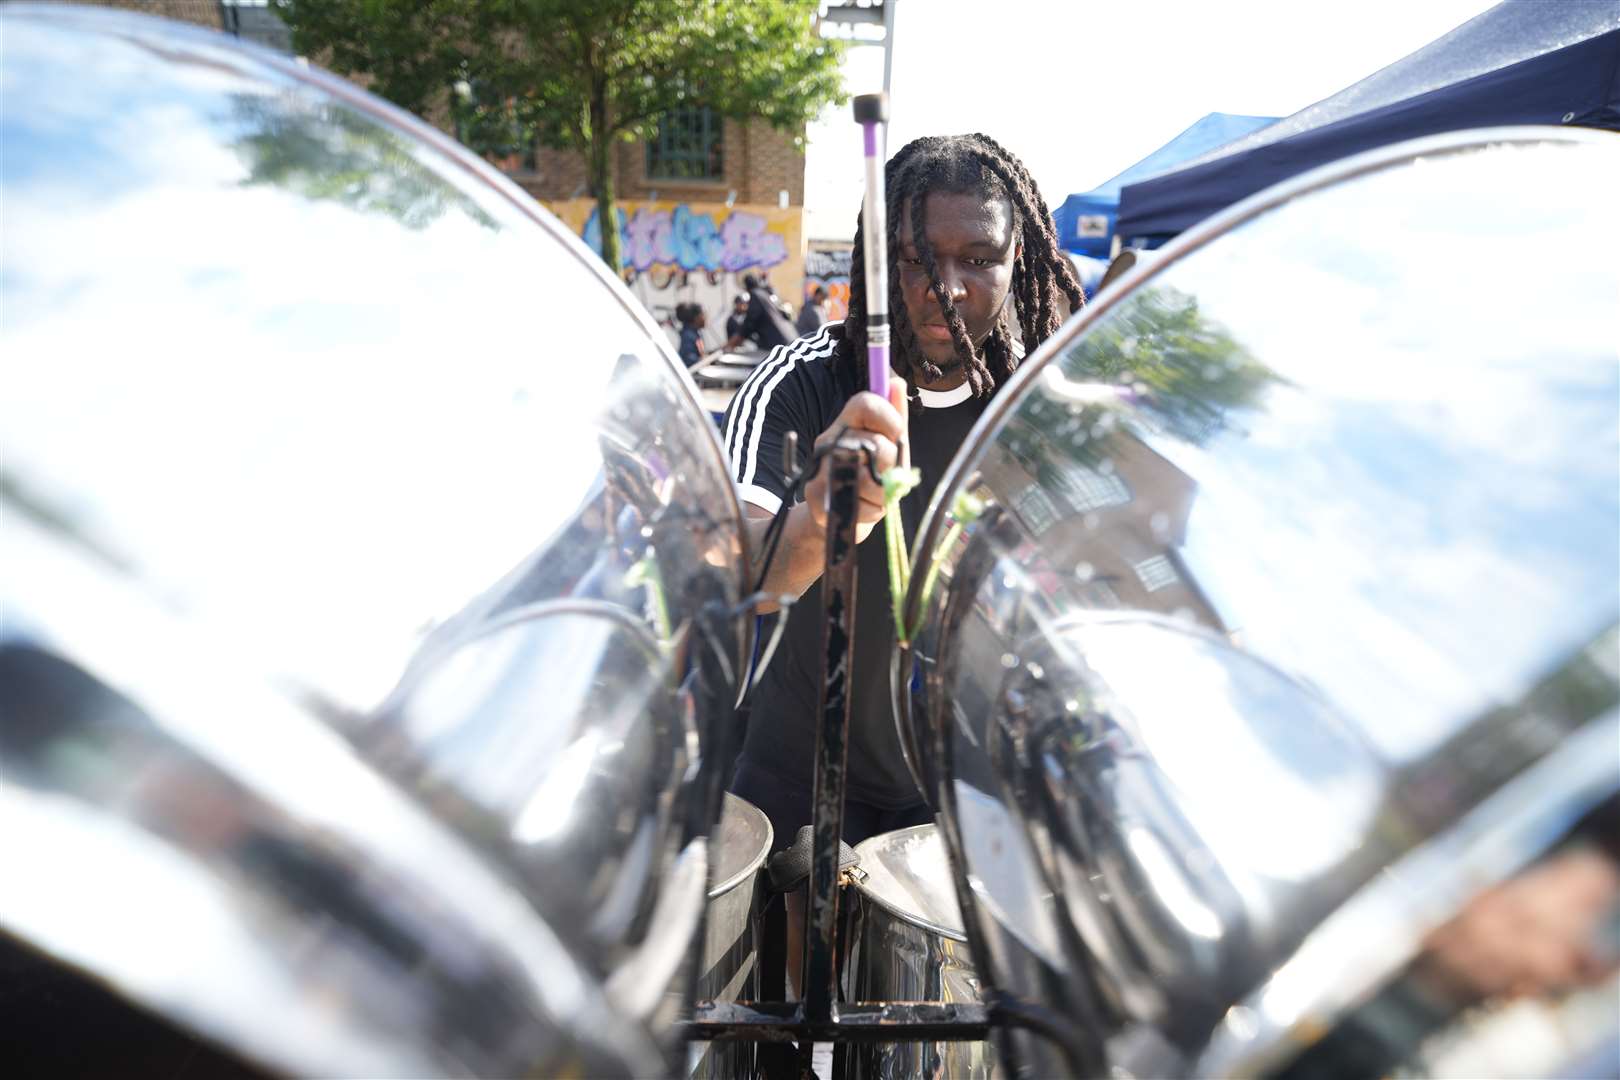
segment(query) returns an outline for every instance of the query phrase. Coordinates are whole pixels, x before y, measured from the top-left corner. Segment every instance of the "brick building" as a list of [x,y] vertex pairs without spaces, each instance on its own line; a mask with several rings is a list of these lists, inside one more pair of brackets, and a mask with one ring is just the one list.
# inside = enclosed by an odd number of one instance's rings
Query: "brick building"
[[284,52],[291,52],[291,35],[288,29],[268,6],[268,0],[77,0],[101,6],[140,12],[207,27]]
[[[794,134],[777,131],[767,124],[709,117],[684,125],[688,143],[711,138],[718,144],[718,154],[700,162],[693,157],[695,151],[684,147],[671,154],[659,154],[660,147],[646,143],[618,143],[614,191],[619,199],[701,202],[727,202],[779,206],[784,191],[788,207],[804,205],[804,160],[802,151],[794,145]],[[537,199],[550,203],[589,195],[585,161],[580,153],[541,148],[531,155],[514,157],[500,163],[508,174]],[[719,130],[708,132],[704,125],[713,125]],[[683,110],[687,115],[701,110]]]
[[[797,309],[805,282],[803,226],[804,158],[793,133],[779,131],[762,122],[723,119],[704,109],[681,109],[667,116],[656,137],[645,142],[621,143],[616,148],[614,188],[621,221],[621,251],[627,282],[658,319],[669,320],[678,301],[698,301],[708,314],[710,346],[720,344],[731,298],[742,291],[742,278],[749,273],[766,275],[782,297]],[[498,163],[518,184],[557,213],[573,229],[594,243],[596,207],[582,154],[542,148]]]
[[95,5],[144,13],[195,24],[218,30],[224,29],[224,5],[217,0],[84,0]]

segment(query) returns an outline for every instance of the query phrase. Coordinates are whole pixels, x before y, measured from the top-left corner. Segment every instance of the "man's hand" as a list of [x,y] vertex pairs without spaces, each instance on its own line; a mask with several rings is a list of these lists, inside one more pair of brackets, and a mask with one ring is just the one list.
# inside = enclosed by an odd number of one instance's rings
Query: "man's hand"
[[1612,961],[1598,954],[1595,933],[1606,911],[1620,898],[1620,868],[1596,851],[1576,849],[1561,853],[1474,899],[1457,917],[1430,936],[1420,968],[1433,981],[1465,1000],[1503,996],[1519,997],[1558,992],[1595,982],[1612,970]]
[[[843,436],[861,439],[873,447],[873,470],[860,469],[857,514],[857,542],[863,541],[884,515],[883,487],[872,478],[872,471],[881,476],[890,468],[905,461],[909,456],[904,449],[907,437],[906,383],[898,377],[890,376],[888,401],[870,392],[860,392],[849,400],[833,423],[816,440],[817,450]],[[804,500],[816,528],[826,529],[827,469],[821,468],[805,487]]]
[[[763,582],[764,591],[798,597],[820,576],[824,568],[826,521],[826,469],[822,469],[805,485],[804,502],[793,506],[788,514],[778,551]],[[904,380],[891,376],[888,401],[868,392],[853,396],[832,424],[816,439],[818,448],[845,434],[870,441],[874,448],[878,475],[909,455],[904,452],[907,428]],[[857,540],[863,540],[883,515],[882,485],[873,482],[864,464],[860,471]],[[773,515],[762,508],[748,504],[750,543],[757,558],[764,553],[764,538]],[[775,610],[774,604],[761,604],[761,611]]]

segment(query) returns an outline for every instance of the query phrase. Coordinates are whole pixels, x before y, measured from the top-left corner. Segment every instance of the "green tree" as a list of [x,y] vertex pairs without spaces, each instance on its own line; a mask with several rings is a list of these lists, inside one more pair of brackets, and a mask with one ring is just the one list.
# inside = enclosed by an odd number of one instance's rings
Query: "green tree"
[[[613,143],[650,138],[661,117],[672,108],[702,105],[733,119],[761,119],[784,131],[799,128],[827,105],[845,100],[839,72],[841,45],[819,38],[813,22],[820,0],[271,0],[293,32],[295,47],[341,73],[366,76],[370,89],[419,115],[449,108],[474,151],[501,153],[530,141],[583,155],[602,224],[614,223]],[[620,262],[618,230],[602,228],[603,259],[617,272]]]

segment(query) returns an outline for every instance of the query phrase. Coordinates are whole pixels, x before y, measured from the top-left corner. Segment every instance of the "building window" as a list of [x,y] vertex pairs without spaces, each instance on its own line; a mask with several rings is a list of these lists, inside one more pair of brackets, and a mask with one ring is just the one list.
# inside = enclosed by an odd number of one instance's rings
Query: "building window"
[[293,52],[291,31],[269,7],[268,0],[219,0],[219,11],[224,32],[287,54]]
[[1017,501],[1018,511],[1032,533],[1037,535],[1047,530],[1057,519],[1057,510],[1048,497],[1039,488],[1030,487],[1021,494]]
[[1129,490],[1121,479],[1113,472],[1104,473],[1083,466],[1071,465],[1054,476],[1055,485],[1070,503],[1074,510],[1081,512],[1103,509],[1128,503],[1131,498]]
[[1154,592],[1177,583],[1180,579],[1169,559],[1163,555],[1156,555],[1134,564],[1133,568],[1137,576],[1147,591]]
[[708,107],[674,109],[663,116],[657,132],[647,145],[646,175],[649,180],[720,180],[724,178],[723,120]]
[[[506,174],[516,177],[531,178],[539,175],[539,144],[535,142],[527,142],[511,153],[500,156],[489,155],[489,159]],[[459,141],[471,145],[470,139],[460,137]]]

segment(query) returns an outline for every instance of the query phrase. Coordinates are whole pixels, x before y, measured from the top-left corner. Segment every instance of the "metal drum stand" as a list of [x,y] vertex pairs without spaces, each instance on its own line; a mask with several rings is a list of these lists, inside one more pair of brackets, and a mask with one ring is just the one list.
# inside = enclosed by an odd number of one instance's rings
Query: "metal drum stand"
[[[1101,1059],[1075,1040],[1069,1025],[1042,1009],[990,992],[982,1003],[838,1002],[839,908],[839,846],[843,823],[850,702],[848,679],[855,622],[857,492],[860,469],[871,469],[870,447],[845,437],[822,450],[811,466],[829,469],[826,558],[823,582],[822,683],[819,698],[812,824],[814,843],[806,917],[804,981],[802,1001],[697,1002],[686,1030],[690,1040],[757,1042],[759,1069],[768,1077],[809,1077],[814,1042],[829,1042],[834,1046],[833,1077],[843,1079],[848,1045],[855,1043],[983,1041],[998,1026],[1024,1027],[1061,1045],[1077,1076],[1096,1075]],[[780,895],[764,904],[760,937],[759,987],[786,986],[786,913]],[[1017,1072],[1006,1040],[999,1040],[1009,1074]],[[975,956],[981,972],[990,970],[986,957]]]

